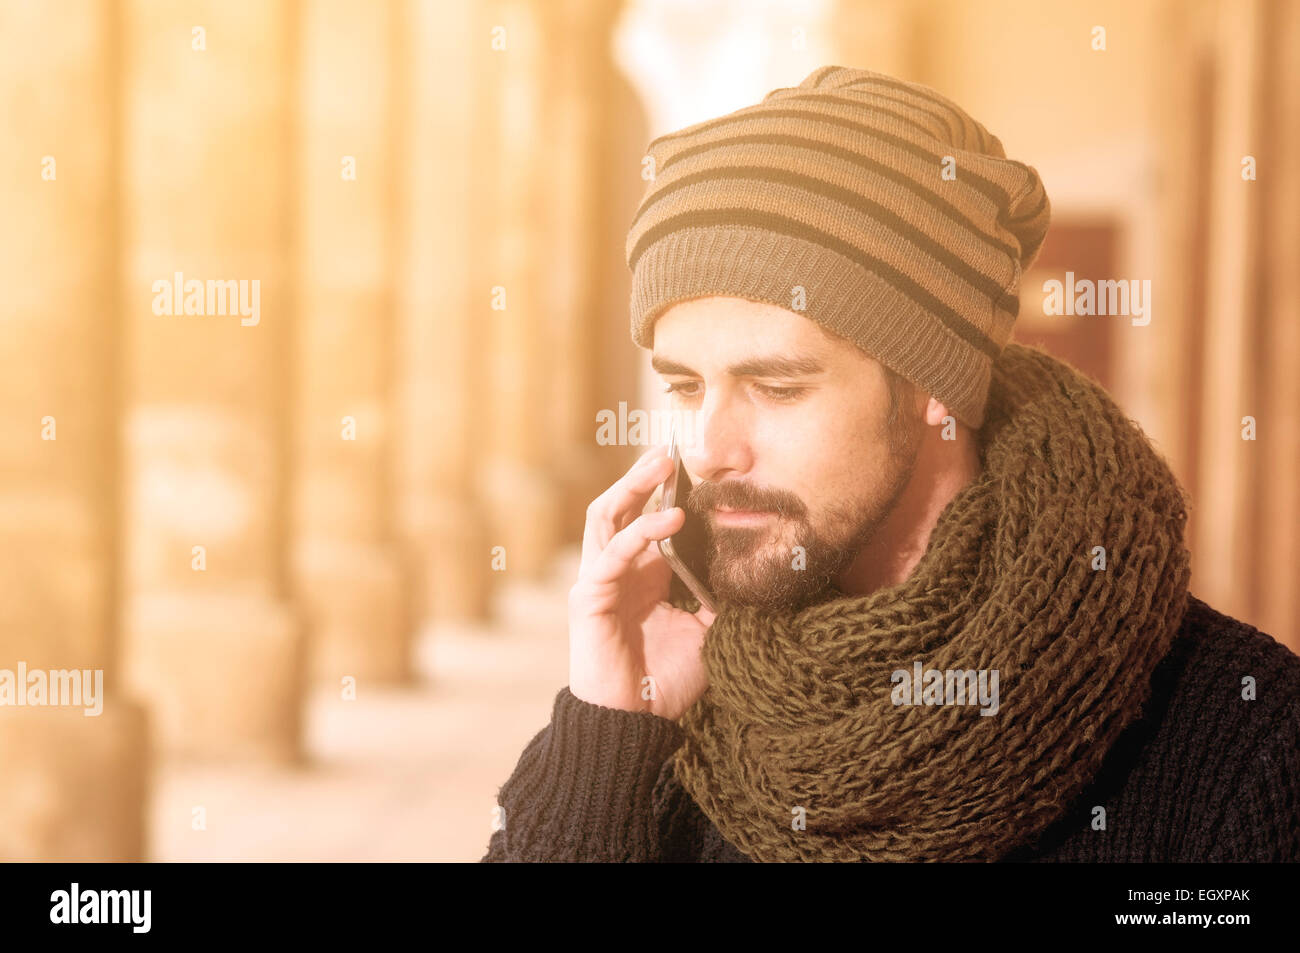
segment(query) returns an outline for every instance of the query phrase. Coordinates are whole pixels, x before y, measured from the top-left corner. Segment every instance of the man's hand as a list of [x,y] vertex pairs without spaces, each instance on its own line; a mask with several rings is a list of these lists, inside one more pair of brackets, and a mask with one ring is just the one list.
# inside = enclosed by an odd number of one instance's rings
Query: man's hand
[[667,602],[672,571],[658,550],[657,542],[676,533],[684,523],[684,512],[679,506],[663,512],[641,513],[656,488],[671,474],[672,465],[664,447],[654,447],[588,507],[579,577],[569,594],[570,693],[584,701],[616,709],[647,711],[676,721],[707,689],[707,675],[700,652],[705,633],[715,615],[704,607],[694,614],[674,608]]

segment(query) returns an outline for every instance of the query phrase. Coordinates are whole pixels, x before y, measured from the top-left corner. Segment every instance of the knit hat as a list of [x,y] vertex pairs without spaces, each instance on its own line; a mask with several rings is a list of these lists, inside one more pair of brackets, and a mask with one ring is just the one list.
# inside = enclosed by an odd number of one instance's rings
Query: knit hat
[[759,104],[653,139],[647,151],[652,176],[629,233],[625,255],[632,271],[631,326],[634,343],[652,348],[654,320],[673,303],[708,295],[736,296],[801,312],[943,402],[964,425],[982,426],[993,362],[1008,342],[1019,307],[1019,281],[1039,251],[1050,221],[1050,203],[1036,170],[1006,157],[1001,142],[953,102],[926,87],[865,70],[826,65],[810,74],[798,87],[772,90]]

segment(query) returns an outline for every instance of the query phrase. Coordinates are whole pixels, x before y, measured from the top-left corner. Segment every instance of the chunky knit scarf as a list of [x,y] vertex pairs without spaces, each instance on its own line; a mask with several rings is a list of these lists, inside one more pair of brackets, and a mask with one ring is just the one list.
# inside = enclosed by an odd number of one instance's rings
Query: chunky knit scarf
[[[1155,664],[1167,653],[1186,606],[1190,559],[1183,540],[1187,503],[1183,490],[1142,432],[1094,381],[1042,351],[1010,343],[993,367],[988,416],[979,433],[982,470],[945,506],[915,572],[901,584],[860,597],[833,593],[827,601],[785,614],[723,604],[702,647],[711,686],[680,721],[687,738],[673,759],[674,776],[726,838],[756,861],[882,861],[993,860],[1040,834],[1090,781],[1120,732],[1140,715]],[[914,675],[917,661],[926,669],[998,671],[997,714],[982,716],[980,704],[899,704],[895,671]]]

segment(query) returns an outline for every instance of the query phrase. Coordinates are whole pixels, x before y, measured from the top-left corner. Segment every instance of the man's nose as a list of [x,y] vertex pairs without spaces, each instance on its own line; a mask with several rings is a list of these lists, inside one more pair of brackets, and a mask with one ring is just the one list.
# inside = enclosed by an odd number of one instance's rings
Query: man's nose
[[686,425],[686,437],[682,447],[682,458],[687,470],[698,480],[716,482],[735,474],[744,473],[750,469],[751,457],[748,436],[748,427],[743,410],[720,397],[711,399],[707,397],[702,406],[690,412]]

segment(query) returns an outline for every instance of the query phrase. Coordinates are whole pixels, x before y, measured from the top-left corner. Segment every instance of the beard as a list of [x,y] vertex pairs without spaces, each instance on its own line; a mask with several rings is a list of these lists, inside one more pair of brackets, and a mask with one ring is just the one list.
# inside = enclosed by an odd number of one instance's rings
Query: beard
[[[887,520],[910,481],[917,460],[921,422],[904,421],[888,438],[889,451],[865,492],[851,500],[832,503],[813,516],[804,502],[793,493],[772,488],[761,489],[740,481],[704,482],[696,485],[683,506],[708,525],[708,586],[719,600],[771,610],[797,610],[831,597],[836,577],[851,566]],[[714,510],[719,506],[739,510],[766,511],[772,514],[763,526],[717,526]]]

